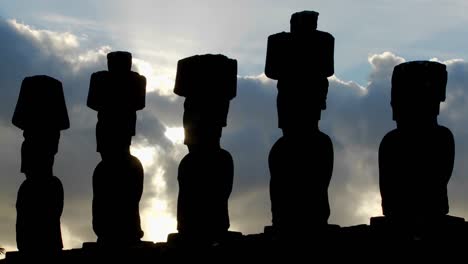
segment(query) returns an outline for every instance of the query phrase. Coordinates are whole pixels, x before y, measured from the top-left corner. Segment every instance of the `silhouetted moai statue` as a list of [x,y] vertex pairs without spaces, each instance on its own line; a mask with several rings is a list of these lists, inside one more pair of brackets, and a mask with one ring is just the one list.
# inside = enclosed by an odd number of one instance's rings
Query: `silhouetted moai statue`
[[98,238],[97,242],[102,245],[129,245],[138,243],[144,234],[140,226],[139,203],[143,190],[143,167],[139,160],[130,154],[131,138],[135,135],[136,117],[136,111],[145,108],[146,78],[131,70],[132,56],[127,52],[118,51],[107,54],[108,70],[92,73],[87,103],[88,107],[98,112],[98,120],[96,128],[97,151],[101,154],[102,160],[97,166],[93,175],[93,228]]
[[185,97],[183,121],[185,132],[185,143],[190,151],[180,162],[178,174],[179,190],[177,211],[178,229],[179,233],[185,237],[208,241],[215,241],[227,233],[230,225],[228,210],[228,200],[233,186],[233,161],[229,152],[221,148],[220,143],[222,129],[226,124],[230,100],[236,96],[237,73],[237,61],[222,55],[198,55],[179,60],[174,91],[177,95]]
[[392,79],[391,104],[393,111],[393,117],[398,127],[386,134],[380,145],[379,152],[379,180],[383,213],[389,221],[407,226],[411,229],[418,229],[427,223],[431,225],[445,218],[449,211],[447,191],[447,185],[451,176],[454,162],[455,148],[453,135],[449,129],[438,124],[439,104],[445,100],[447,77],[446,65],[430,61],[413,61],[397,65],[394,69]]
[[270,152],[269,163],[271,178],[270,184],[273,230],[281,235],[291,235],[296,231],[301,232],[325,230],[330,212],[328,197],[328,188],[332,175],[334,154],[332,142],[328,136],[319,130],[318,124],[322,110],[326,109],[326,98],[328,91],[328,77],[334,74],[334,38],[331,34],[317,30],[318,13],[313,11],[295,12],[291,17],[291,32],[282,32],[269,36],[265,69],[265,73],[269,78],[278,80],[277,84],[278,92],[277,101],[279,128],[283,130],[283,136],[275,143]]
[[16,232],[17,246],[20,252],[31,253],[58,253],[63,247],[61,234],[60,219],[63,209],[64,195],[61,181],[53,173],[54,157],[58,150],[60,131],[69,128],[69,120],[61,82],[51,77],[43,75],[27,77],[23,80],[12,122],[15,126],[23,130],[24,141],[21,148],[21,172],[25,174],[26,180],[21,184],[18,194],[16,206],[17,212]]

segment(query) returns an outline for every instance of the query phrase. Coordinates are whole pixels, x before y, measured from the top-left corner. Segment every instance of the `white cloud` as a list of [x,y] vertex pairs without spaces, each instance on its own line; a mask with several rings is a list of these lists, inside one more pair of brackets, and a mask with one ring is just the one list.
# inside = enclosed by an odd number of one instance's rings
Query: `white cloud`
[[267,87],[271,87],[272,85],[276,84],[277,81],[269,78],[264,74],[266,73],[262,73],[258,75],[246,76],[238,76],[238,78],[242,78],[248,80],[259,81],[264,85]]
[[61,24],[74,26],[81,27],[97,27],[98,23],[95,21],[88,19],[79,18],[70,16],[66,16],[58,13],[47,13],[49,14],[40,15],[40,18],[44,21],[56,24]]
[[133,58],[133,64],[138,72],[146,77],[147,83],[147,93],[153,92],[157,92],[160,96],[166,96],[173,100],[177,97],[173,92],[174,82],[175,77],[172,72],[170,72],[166,69],[157,69],[150,63],[146,61],[137,58]]
[[184,128],[182,127],[167,127],[165,132],[165,136],[175,144],[182,144],[184,140],[185,135],[184,132]]
[[[62,220],[65,247],[76,247],[85,241],[96,241],[91,226],[92,172],[100,159],[95,150],[95,135],[96,113],[85,106],[90,74],[95,71],[106,69],[105,56],[111,49],[108,45],[92,49],[82,48],[81,41],[87,41],[72,34],[39,29],[14,21],[0,22],[0,34],[3,38],[4,49],[0,51],[4,58],[1,65],[0,81],[3,96],[1,100],[0,121],[2,134],[0,140],[4,146],[10,145],[0,157],[0,166],[5,169],[1,176],[2,182],[9,182],[0,187],[2,200],[0,218],[0,229],[2,236],[0,244],[14,244],[14,217],[8,218],[3,214],[15,216],[15,208],[16,192],[24,177],[19,171],[20,155],[11,155],[11,152],[19,154],[22,141],[21,131],[13,128],[10,122],[22,78],[29,75],[48,74],[62,81],[71,120],[71,129],[62,132],[59,152],[56,156],[54,172],[62,181],[65,191],[65,205]],[[174,173],[173,149],[164,135],[164,130],[157,119],[152,116],[147,125],[144,125],[142,130],[137,129],[133,152],[140,157],[145,166],[145,188],[141,206],[142,212],[149,212],[146,208],[154,208],[154,204],[166,202],[168,210],[173,206],[170,199],[165,198],[165,190],[169,187],[173,188],[173,184],[163,185],[165,173]],[[159,211],[165,214],[141,221],[146,225],[151,220],[174,219],[172,211]],[[138,112],[139,118],[138,126],[150,116],[142,111]],[[151,135],[151,146],[146,139],[140,136],[146,133]],[[155,179],[159,188],[154,188]],[[11,63],[16,63],[12,71]],[[163,146],[155,145],[154,140]],[[166,101],[158,95],[152,95]],[[166,157],[166,152],[172,156]],[[148,64],[142,60],[137,61]]]
[[389,80],[393,71],[393,67],[401,63],[405,62],[405,59],[394,54],[390,52],[384,52],[380,54],[374,54],[368,57],[368,62],[372,67],[371,80],[385,81]]
[[14,27],[19,33],[30,38],[34,42],[38,44],[48,52],[63,52],[68,50],[75,49],[79,47],[79,42],[78,38],[74,34],[67,32],[61,32],[61,33],[48,30],[38,30],[28,25],[18,22],[14,19],[8,21],[8,23]]
[[[85,106],[90,74],[95,71],[105,69],[105,54],[112,48],[105,46],[84,49],[80,41],[91,41],[77,37],[72,34],[35,29],[27,25],[10,21],[7,27],[0,23],[0,34],[3,38],[4,47],[0,53],[5,58],[0,65],[0,86],[5,87],[0,98],[0,141],[4,147],[0,152],[1,182],[6,184],[1,185],[0,221],[1,245],[14,245],[14,207],[16,191],[24,176],[19,173],[19,151],[22,140],[20,130],[12,128],[10,120],[22,78],[34,74],[50,74],[63,82],[72,125],[71,129],[63,132],[54,170],[64,185],[66,198],[64,212],[62,219],[64,236],[67,246],[76,246],[83,241],[95,241],[91,226],[92,173],[100,157],[95,151],[95,135],[96,113]],[[382,137],[395,126],[391,118],[390,97],[390,79],[394,65],[406,60],[390,52],[369,55],[368,60],[371,66],[368,85],[362,87],[355,82],[339,79],[339,73],[329,79],[330,83],[327,108],[323,113],[320,128],[332,138],[335,150],[335,163],[333,176],[329,191],[331,214],[330,222],[343,225],[360,224],[377,212],[380,207],[378,196],[377,148]],[[282,133],[277,127],[275,82],[261,75],[238,77],[238,96],[232,100],[228,117],[228,125],[223,131],[222,146],[232,154],[235,164],[234,187],[230,202],[232,228],[249,234],[261,232],[263,226],[271,224],[271,218],[268,189],[269,177],[267,158],[272,145]],[[142,222],[146,233],[145,239],[159,240],[174,230],[177,194],[177,167],[180,160],[188,152],[183,144],[174,144],[166,133],[167,128],[182,127],[183,99],[170,94],[175,67],[160,66],[137,58],[135,66],[151,79],[150,89],[155,91],[147,94],[147,107],[138,113],[137,134],[132,143],[145,165],[145,187],[141,205]],[[468,217],[468,210],[463,202],[468,198],[465,191],[468,186],[468,165],[463,161],[468,159],[468,116],[464,114],[468,111],[468,63],[455,59],[446,62],[449,74],[447,101],[440,116],[441,123],[452,129],[457,145],[457,156],[449,194],[453,214]],[[158,84],[158,76],[164,76],[168,82],[164,85]]]

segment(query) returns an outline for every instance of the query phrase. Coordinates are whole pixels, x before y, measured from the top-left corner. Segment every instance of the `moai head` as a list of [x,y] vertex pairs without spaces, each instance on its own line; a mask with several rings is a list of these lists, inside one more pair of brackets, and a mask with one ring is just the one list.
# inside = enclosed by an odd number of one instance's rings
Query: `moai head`
[[107,60],[108,70],[111,72],[127,72],[131,71],[132,61],[132,55],[130,52],[120,51],[114,51],[116,52],[111,52],[107,54]]
[[146,78],[138,73],[131,71],[132,59],[132,53],[121,51],[107,53],[108,65],[109,71],[101,71],[92,73],[87,101],[87,106],[96,111],[104,111],[108,113],[112,113],[132,112],[140,110],[145,107],[146,84]]
[[101,71],[92,73],[87,101],[87,106],[98,112],[98,123],[96,127],[97,151],[101,153],[103,159],[108,157],[112,159],[128,157],[131,139],[135,135],[136,119],[136,111],[143,109],[145,107],[146,87],[146,78],[138,73],[131,71],[132,61],[132,53],[121,51],[112,52],[107,55],[109,71]]
[[[268,42],[265,69],[265,73],[269,78],[277,80],[281,82],[294,80],[302,82],[307,79],[312,80],[319,78],[326,78],[334,75],[334,37],[329,33],[317,30],[317,25],[318,13],[313,11],[303,11],[292,14],[290,22],[291,32],[282,32],[268,36]],[[305,90],[309,85],[303,85]]]
[[278,125],[281,129],[301,131],[305,120],[313,120],[314,124],[320,120],[321,111],[326,109],[326,101],[328,90],[328,78],[334,74],[334,38],[331,34],[317,30],[318,13],[314,11],[303,11],[295,13],[291,16],[291,32],[283,32],[269,35],[265,68],[265,73],[269,78],[278,80],[278,96],[277,100],[278,114]]
[[51,77],[43,75],[38,75],[25,78],[22,83],[17,103],[12,120],[12,123],[17,127],[23,130],[36,131],[58,131],[68,129],[70,125],[62,86],[61,82]]
[[446,91],[447,75],[446,66],[440,63],[431,61],[412,61],[397,65],[394,69],[392,79],[391,104],[393,111],[393,119],[399,124],[411,124],[435,120],[439,113],[440,102],[445,101]]
[[20,171],[25,174],[27,178],[34,178],[48,176],[53,176],[52,170],[54,162],[54,157],[58,150],[60,135],[60,131],[48,131],[48,133],[39,134],[33,133],[29,133],[29,130],[24,132],[25,139],[21,147],[21,167]]
[[60,135],[60,130],[68,129],[70,125],[65,101],[61,82],[51,77],[42,75],[27,77],[23,80],[18,100],[12,120],[13,124],[25,132],[23,133],[25,140],[22,145],[21,154],[22,159],[21,168],[21,172],[25,173],[27,177],[38,174],[51,174],[55,154],[57,153]]
[[177,95],[185,97],[183,123],[185,130],[185,139],[184,143],[189,146],[190,145],[218,143],[218,146],[222,128],[226,126],[227,117],[229,106],[229,101],[236,96],[237,74],[237,61],[229,58],[223,55],[217,55],[207,54],[205,55],[197,55],[183,59],[178,62],[176,79],[174,91]]
[[290,32],[293,34],[305,34],[310,33],[316,30],[317,28],[317,24],[319,13],[314,11],[303,11],[301,12],[297,12],[292,15],[290,21]]

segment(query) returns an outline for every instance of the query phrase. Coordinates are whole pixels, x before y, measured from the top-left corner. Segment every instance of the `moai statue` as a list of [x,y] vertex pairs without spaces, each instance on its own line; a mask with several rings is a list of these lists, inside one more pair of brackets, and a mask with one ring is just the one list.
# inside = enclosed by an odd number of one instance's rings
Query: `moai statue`
[[12,122],[15,126],[23,130],[24,141],[21,148],[21,172],[25,174],[26,180],[21,184],[18,194],[16,206],[17,212],[16,232],[17,246],[20,252],[28,254],[40,253],[52,254],[60,252],[63,247],[61,234],[60,219],[63,210],[64,194],[61,182],[53,173],[54,157],[58,150],[60,131],[69,128],[69,120],[61,82],[51,77],[43,75],[27,77],[23,80]]
[[317,30],[318,13],[313,11],[305,11],[292,14],[290,23],[292,32],[282,32],[269,36],[265,69],[265,73],[269,78],[278,80],[277,85],[278,90],[277,103],[279,127],[283,130],[283,135],[273,146],[269,155],[269,165],[271,177],[270,184],[270,192],[273,226],[268,229],[285,236],[293,235],[294,232],[303,233],[308,230],[315,232],[325,230],[329,227],[327,223],[330,212],[328,197],[328,188],[332,175],[334,154],[332,142],[328,136],[319,130],[318,124],[322,110],[326,109],[326,98],[328,91],[328,77],[334,74],[334,38],[331,34]]
[[233,160],[229,152],[221,148],[220,143],[222,128],[226,126],[230,100],[236,96],[237,74],[237,61],[222,55],[198,55],[179,60],[174,91],[177,95],[185,97],[184,107],[183,124],[185,131],[185,143],[190,151],[181,161],[178,172],[179,191],[177,208],[178,232],[183,237],[211,242],[221,238],[227,233],[230,225],[228,210],[228,200],[233,186]]
[[96,128],[97,151],[101,154],[102,160],[97,166],[93,175],[93,229],[98,238],[97,242],[101,245],[131,245],[139,242],[144,234],[140,226],[139,203],[143,190],[143,167],[139,160],[130,154],[131,137],[135,135],[136,117],[136,111],[143,109],[145,105],[146,83],[145,77],[131,70],[132,62],[132,55],[127,52],[118,51],[107,54],[108,71],[96,72],[92,74],[87,102],[88,107],[98,112],[98,120]]
[[383,213],[386,219],[390,222],[417,228],[427,223],[433,223],[445,218],[449,211],[447,188],[454,164],[454,137],[449,129],[438,124],[439,105],[445,100],[447,77],[446,65],[437,62],[427,61],[413,61],[397,65],[394,69],[392,79],[391,102],[393,113],[393,118],[396,122],[397,127],[385,135],[380,145],[379,152],[379,180]]

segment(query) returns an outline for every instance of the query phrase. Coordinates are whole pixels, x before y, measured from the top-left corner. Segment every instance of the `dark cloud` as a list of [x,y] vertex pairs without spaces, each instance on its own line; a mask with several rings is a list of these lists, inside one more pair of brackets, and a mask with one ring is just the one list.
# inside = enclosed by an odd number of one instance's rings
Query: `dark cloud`
[[[19,153],[22,140],[21,131],[11,125],[11,117],[17,98],[22,79],[26,76],[38,74],[47,74],[61,80],[64,87],[72,128],[63,132],[54,170],[63,183],[65,191],[65,206],[62,221],[67,247],[79,247],[82,241],[93,241],[95,237],[91,228],[92,172],[100,159],[95,150],[95,135],[96,113],[85,106],[90,74],[105,67],[105,55],[110,47],[99,47],[89,50],[84,50],[74,44],[73,36],[55,32],[32,29],[20,24],[0,22],[0,34],[2,41],[0,72],[0,85],[2,89],[0,100],[0,128],[1,132],[0,165],[2,172],[0,179],[0,245],[15,245],[14,224],[16,216],[15,206],[16,193],[24,177],[19,171]],[[327,108],[322,114],[320,128],[332,138],[335,152],[334,172],[329,192],[332,213],[329,222],[344,225],[367,223],[370,216],[380,214],[380,199],[378,186],[377,153],[379,143],[383,136],[395,126],[391,118],[390,97],[390,79],[394,65],[405,60],[393,54],[387,52],[369,57],[372,68],[367,86],[363,87],[353,82],[345,82],[335,77],[330,78],[330,84]],[[257,233],[271,223],[270,205],[268,189],[269,175],[267,159],[271,147],[282,134],[277,127],[276,98],[276,83],[263,76],[238,78],[238,95],[231,103],[227,126],[223,131],[222,146],[232,154],[235,164],[235,181],[230,203],[231,227],[246,233]],[[164,200],[168,205],[167,213],[173,216],[176,212],[178,163],[187,152],[185,145],[174,143],[164,136],[166,127],[182,127],[183,99],[148,92],[146,108],[138,113],[137,133],[133,146],[150,148],[153,153],[155,162],[145,167],[145,189],[140,211],[146,215],[154,209],[154,199]],[[465,191],[468,186],[468,166],[464,161],[468,156],[467,96],[468,74],[468,64],[462,61],[448,61],[449,80],[447,100],[440,114],[440,122],[453,130],[457,146],[457,153],[452,181],[449,185],[452,214],[468,218],[468,210],[464,204],[468,197]],[[64,41],[67,37],[71,38],[70,42]]]
[[[19,172],[20,164],[20,148],[22,141],[22,131],[11,125],[11,118],[16,102],[22,79],[27,76],[41,74],[49,75],[62,81],[72,128],[62,132],[59,151],[56,157],[54,172],[62,181],[65,192],[65,204],[62,221],[65,245],[76,247],[83,241],[91,241],[95,240],[91,225],[92,173],[100,158],[95,149],[95,126],[97,119],[95,112],[85,106],[91,73],[106,68],[105,55],[109,47],[98,47],[94,50],[80,50],[74,41],[74,35],[35,29],[13,21],[0,21],[0,34],[2,41],[0,75],[0,85],[3,89],[0,104],[0,123],[2,147],[0,153],[0,166],[2,170],[0,191],[0,231],[1,237],[0,244],[15,245],[14,225],[16,217],[15,204],[17,191],[25,176]],[[139,114],[139,136],[133,141],[137,143],[147,137],[150,144],[157,142],[165,150],[173,147],[164,136],[164,127],[155,115],[151,115],[151,103],[150,106]],[[175,167],[175,161],[161,159],[168,168]],[[150,181],[151,177],[147,177],[146,183]]]

